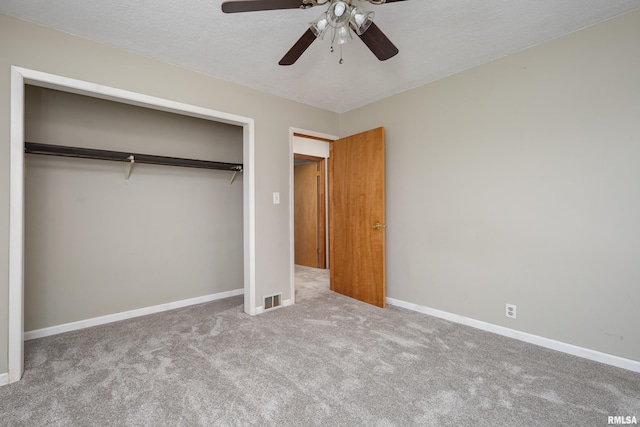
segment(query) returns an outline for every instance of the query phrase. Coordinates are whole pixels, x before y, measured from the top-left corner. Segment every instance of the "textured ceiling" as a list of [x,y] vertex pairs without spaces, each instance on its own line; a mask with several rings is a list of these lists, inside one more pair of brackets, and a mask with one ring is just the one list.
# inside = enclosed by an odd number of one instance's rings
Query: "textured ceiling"
[[357,37],[343,48],[344,64],[338,64],[339,52],[329,53],[329,39],[315,41],[295,65],[284,67],[276,64],[306,29],[308,21],[315,19],[327,6],[320,6],[305,10],[282,10],[229,14],[221,13],[221,0],[63,0],[0,0],[0,12],[162,61],[338,113],[349,110],[549,40],[621,14],[640,8],[640,0],[410,0],[377,6],[364,2],[359,6],[376,12],[375,22],[401,51],[397,56],[381,63]]

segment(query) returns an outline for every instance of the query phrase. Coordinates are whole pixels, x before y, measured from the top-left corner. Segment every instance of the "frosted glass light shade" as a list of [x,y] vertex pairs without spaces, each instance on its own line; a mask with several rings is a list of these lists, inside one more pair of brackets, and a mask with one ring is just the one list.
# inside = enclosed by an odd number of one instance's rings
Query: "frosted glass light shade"
[[329,25],[337,28],[344,25],[349,21],[350,17],[350,7],[345,1],[339,0],[332,3],[329,7],[326,13],[327,15]]
[[354,7],[351,12],[350,22],[352,26],[358,35],[362,35],[370,26],[373,21],[375,14],[373,11],[364,11]]
[[309,23],[309,27],[316,36],[317,38],[322,39],[326,33],[327,29],[329,25],[326,12],[322,14],[322,15],[315,20]]
[[340,45],[347,43],[348,41],[352,39],[351,33],[348,27],[349,26],[343,26],[335,29],[335,42]]

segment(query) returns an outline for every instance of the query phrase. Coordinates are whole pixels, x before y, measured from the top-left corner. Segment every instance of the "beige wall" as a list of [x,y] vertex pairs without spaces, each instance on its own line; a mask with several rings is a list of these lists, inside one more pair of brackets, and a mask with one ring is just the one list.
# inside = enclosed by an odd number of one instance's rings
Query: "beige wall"
[[[636,12],[341,115],[340,134],[344,136],[381,125],[386,127],[387,191],[387,296],[572,344],[640,361],[639,307],[640,301],[640,148],[640,12]],[[505,303],[517,304],[517,320],[505,318]]]
[[[119,162],[27,155],[25,185],[25,332],[38,329],[134,309],[243,288],[243,188],[241,175],[229,186],[232,172],[135,164],[129,182],[125,181],[125,165]],[[25,108],[25,140],[34,142],[226,162],[243,163],[243,136],[241,127],[56,91],[27,86]]]
[[[336,114],[320,110],[162,63],[18,20],[4,15],[0,15],[0,373],[6,372],[7,363],[8,227],[9,198],[10,66],[14,65],[154,96],[252,118],[255,122],[256,240],[256,294],[259,300],[262,295],[283,291],[283,298],[289,299],[289,219],[288,215],[289,161],[289,126],[330,134],[338,134],[338,119]],[[281,193],[281,205],[273,205],[271,195],[275,190]]]

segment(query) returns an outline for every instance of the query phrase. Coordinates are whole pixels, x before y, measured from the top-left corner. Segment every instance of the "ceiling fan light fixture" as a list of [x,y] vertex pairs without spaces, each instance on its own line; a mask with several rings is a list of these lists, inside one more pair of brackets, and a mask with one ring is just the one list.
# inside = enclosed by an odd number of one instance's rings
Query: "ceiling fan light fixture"
[[371,11],[366,11],[353,7],[351,13],[350,23],[357,34],[361,35],[369,28],[373,21],[374,15],[375,17],[375,12]]
[[329,26],[329,23],[327,17],[327,13],[325,12],[319,17],[313,21],[309,22],[309,27],[317,38],[322,39],[326,33]]
[[289,50],[279,62],[279,65],[287,66],[295,63],[317,38],[323,39],[327,32],[331,32],[331,44],[330,51],[334,53],[334,43],[340,47],[340,64],[343,64],[342,51],[342,45],[353,38],[352,31],[356,34],[376,57],[381,61],[387,60],[398,54],[399,50],[386,36],[373,21],[374,13],[363,10],[355,6],[357,1],[378,5],[406,0],[222,0],[222,11],[226,13],[249,12],[265,10],[292,9],[307,9],[314,6],[327,5],[327,9],[320,17],[310,22],[308,28]]

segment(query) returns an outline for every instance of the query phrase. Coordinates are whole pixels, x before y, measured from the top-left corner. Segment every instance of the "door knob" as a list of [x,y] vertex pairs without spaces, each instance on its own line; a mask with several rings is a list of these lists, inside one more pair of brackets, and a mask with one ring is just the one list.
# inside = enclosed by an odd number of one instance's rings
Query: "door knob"
[[378,230],[382,228],[385,228],[386,226],[378,222],[373,224],[373,228],[374,230]]

